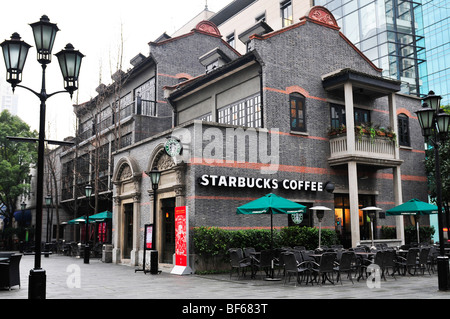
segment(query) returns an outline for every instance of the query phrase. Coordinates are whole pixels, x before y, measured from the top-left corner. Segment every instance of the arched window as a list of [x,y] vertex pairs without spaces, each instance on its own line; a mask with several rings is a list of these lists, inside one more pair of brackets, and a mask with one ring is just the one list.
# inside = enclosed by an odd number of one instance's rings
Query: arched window
[[407,115],[403,113],[402,113],[398,115],[398,141],[400,146],[410,146],[410,142],[409,123],[409,119]]
[[306,116],[305,97],[297,93],[293,93],[289,95],[290,103],[290,122],[291,130],[294,131],[306,132]]

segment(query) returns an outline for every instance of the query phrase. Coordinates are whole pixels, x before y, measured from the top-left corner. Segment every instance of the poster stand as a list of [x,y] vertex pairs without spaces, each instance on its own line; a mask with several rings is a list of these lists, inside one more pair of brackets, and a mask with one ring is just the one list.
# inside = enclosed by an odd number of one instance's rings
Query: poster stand
[[178,207],[175,207],[175,265],[170,274],[185,275],[192,274],[193,272],[189,265],[189,225],[188,206],[182,206]]
[[[152,240],[153,224],[148,224],[144,225],[144,245],[143,254],[142,269],[135,269],[135,272],[141,271],[145,274],[152,271],[150,270],[152,269],[148,270],[146,268],[146,254],[147,250],[153,251],[152,248]],[[158,257],[157,252],[156,254],[151,253],[150,258],[151,256],[151,259],[156,257],[157,259]],[[158,274],[161,271],[157,271]],[[152,260],[149,262],[152,263]]]

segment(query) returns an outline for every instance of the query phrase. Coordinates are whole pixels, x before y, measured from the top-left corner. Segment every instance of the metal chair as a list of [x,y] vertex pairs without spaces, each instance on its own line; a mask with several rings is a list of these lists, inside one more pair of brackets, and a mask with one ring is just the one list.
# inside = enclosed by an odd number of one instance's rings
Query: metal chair
[[[334,270],[334,262],[336,258],[336,253],[328,252],[324,252],[320,258],[320,263],[312,262],[313,267],[311,269],[312,272],[315,273],[317,282],[319,277],[322,277],[321,283],[324,284],[327,280],[334,285],[334,280],[333,276]],[[329,274],[331,274],[331,280],[329,275]]]
[[243,275],[245,278],[245,273],[246,269],[251,267],[251,262],[250,258],[242,258],[243,256],[242,251],[241,249],[240,253],[238,249],[232,249],[229,251],[230,255],[230,263],[231,267],[230,274],[230,280],[234,269],[236,269],[238,274],[238,279],[240,276],[240,270],[242,270]]
[[386,250],[384,253],[383,260],[384,272],[383,276],[386,281],[386,274],[389,274],[389,269],[392,269],[392,273],[391,276],[396,280],[395,276],[396,266],[397,268],[396,261],[396,254],[394,250]]
[[[295,275],[297,279],[297,283],[301,284],[302,280],[300,277],[304,278],[305,274],[308,278],[310,273],[310,272],[309,266],[308,268],[309,262],[301,262],[299,263],[296,258],[294,253],[290,252],[284,252],[286,253],[282,253],[284,262],[285,270],[285,283],[286,283],[287,278],[290,283],[290,278],[293,273]],[[309,283],[307,278],[306,283]]]
[[[402,275],[406,275],[407,271],[410,275],[415,275],[415,274],[417,267],[417,259],[419,252],[419,248],[410,248],[405,258],[401,256],[398,256],[396,263],[397,264],[399,268],[399,272],[400,272],[400,268],[404,269]],[[411,268],[414,268],[414,274],[411,274]]]
[[12,287],[18,285],[20,286],[20,267],[19,267],[22,255],[11,255],[8,262],[0,263],[0,287],[8,287],[10,291]]
[[352,283],[353,284],[354,284],[351,273],[356,270],[355,266],[356,260],[356,256],[354,252],[353,252],[347,251],[349,252],[342,252],[341,257],[339,263],[336,263],[336,265],[334,269],[337,273],[337,277],[336,279],[337,283],[340,279],[342,286],[342,282],[341,273],[347,273],[347,277],[349,277]]

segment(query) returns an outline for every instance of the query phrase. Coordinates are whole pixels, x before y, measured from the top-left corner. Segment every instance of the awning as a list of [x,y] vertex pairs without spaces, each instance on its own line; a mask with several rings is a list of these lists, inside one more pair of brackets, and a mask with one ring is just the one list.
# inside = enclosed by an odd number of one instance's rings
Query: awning
[[31,210],[22,210],[14,212],[13,216],[17,223],[24,223],[27,225],[31,225],[32,218],[31,214]]
[[[89,223],[96,222],[102,222],[106,220],[107,219],[111,219],[112,217],[112,212],[106,211],[90,216],[89,217]],[[81,216],[67,222],[67,224],[72,225],[86,222],[86,216]]]

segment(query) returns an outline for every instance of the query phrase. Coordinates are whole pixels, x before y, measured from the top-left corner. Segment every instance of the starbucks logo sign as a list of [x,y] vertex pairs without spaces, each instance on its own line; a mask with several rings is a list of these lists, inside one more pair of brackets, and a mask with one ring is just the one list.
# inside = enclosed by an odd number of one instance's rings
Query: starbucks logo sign
[[303,220],[303,213],[294,213],[296,214],[291,214],[292,221],[296,224],[301,224]]

